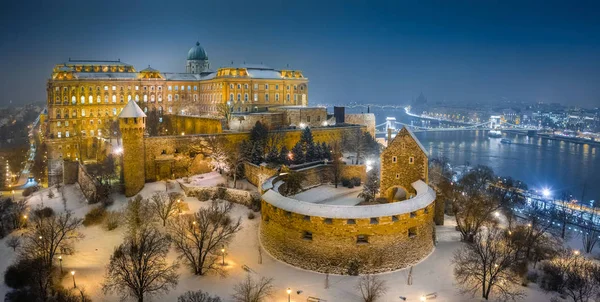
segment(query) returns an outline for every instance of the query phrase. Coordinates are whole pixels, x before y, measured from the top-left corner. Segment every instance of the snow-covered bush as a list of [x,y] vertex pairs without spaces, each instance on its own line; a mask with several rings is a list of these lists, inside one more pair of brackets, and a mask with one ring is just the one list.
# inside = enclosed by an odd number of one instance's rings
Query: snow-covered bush
[[121,212],[115,211],[107,211],[106,214],[104,221],[104,227],[109,231],[116,229],[120,224],[122,217],[122,216]]
[[106,217],[107,212],[105,208],[103,207],[96,207],[92,209],[85,215],[83,222],[82,222],[85,227],[89,226],[99,224],[103,222],[105,217]]

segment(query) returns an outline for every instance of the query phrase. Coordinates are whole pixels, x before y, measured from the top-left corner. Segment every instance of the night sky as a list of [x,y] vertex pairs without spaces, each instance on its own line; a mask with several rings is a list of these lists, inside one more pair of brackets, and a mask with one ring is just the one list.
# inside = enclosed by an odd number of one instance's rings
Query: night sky
[[121,59],[140,70],[149,65],[162,71],[184,72],[187,51],[198,39],[207,52],[212,69],[233,63],[263,63],[272,67],[301,69],[309,79],[309,99],[311,104],[355,101],[369,103],[406,103],[423,92],[430,101],[475,102],[497,102],[503,100],[558,102],[589,107],[600,106],[600,4],[596,1],[531,1],[447,1],[313,1],[132,1],[3,1],[0,11],[0,105],[45,100],[45,87],[53,66],[69,59]]

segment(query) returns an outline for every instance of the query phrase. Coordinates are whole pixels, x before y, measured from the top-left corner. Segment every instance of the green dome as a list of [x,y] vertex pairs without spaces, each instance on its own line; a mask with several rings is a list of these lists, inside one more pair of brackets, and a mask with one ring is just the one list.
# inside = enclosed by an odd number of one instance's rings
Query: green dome
[[199,42],[197,42],[195,46],[191,48],[188,52],[187,60],[207,60],[208,58],[204,49],[201,47]]

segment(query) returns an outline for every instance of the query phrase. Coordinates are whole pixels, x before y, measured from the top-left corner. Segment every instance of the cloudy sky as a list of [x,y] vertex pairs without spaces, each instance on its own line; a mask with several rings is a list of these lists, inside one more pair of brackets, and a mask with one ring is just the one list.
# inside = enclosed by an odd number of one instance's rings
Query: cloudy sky
[[381,1],[245,1],[194,1],[5,1],[0,13],[0,104],[45,101],[45,84],[54,65],[69,59],[120,59],[141,69],[149,65],[162,71],[184,71],[186,52],[198,40],[206,50],[213,68],[234,63],[263,63],[272,67],[301,69],[309,80],[310,103],[356,102],[373,103],[406,103],[422,92],[432,101],[476,102],[496,102],[502,99],[567,103],[589,107],[600,106],[600,4],[596,1]]

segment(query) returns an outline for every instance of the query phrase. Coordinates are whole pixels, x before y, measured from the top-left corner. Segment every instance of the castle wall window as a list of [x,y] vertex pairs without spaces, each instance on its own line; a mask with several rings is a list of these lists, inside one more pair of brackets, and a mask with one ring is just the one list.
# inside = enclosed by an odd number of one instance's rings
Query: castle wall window
[[131,95],[128,95],[127,100],[128,102],[131,101],[132,97]]
[[117,109],[113,107],[112,114],[114,116],[116,116],[117,113]]
[[306,215],[303,217],[304,222],[305,221],[310,221],[310,216]]
[[178,91],[179,89],[179,87],[178,86],[174,86],[175,91]]
[[172,107],[169,106],[168,108],[168,112],[171,113],[172,113]]
[[197,101],[198,97],[198,95],[196,94],[193,95],[193,100],[196,101]]
[[230,101],[234,101],[234,95],[232,92],[230,95]]
[[416,227],[412,227],[408,229],[408,236],[409,238],[413,238],[417,236],[417,232]]
[[168,101],[171,102],[172,100],[172,96],[170,93],[168,96]]
[[275,90],[279,90],[279,86],[277,83],[275,86]]
[[379,222],[378,218],[371,218],[370,220],[370,224],[378,224]]
[[[61,126],[61,122],[59,120],[57,123],[57,126]],[[60,116],[56,116],[59,118],[60,118]]]
[[332,224],[333,222],[331,218],[325,218],[324,221],[325,224]]
[[69,126],[69,121],[65,121],[65,126]]
[[234,89],[234,84],[230,84],[230,89]]
[[297,86],[295,84],[294,86],[294,90],[296,91],[297,90]]
[[417,212],[415,211],[411,212],[410,213],[410,218],[415,218],[417,216]]
[[290,90],[290,86],[288,84],[287,86],[287,90]]
[[248,95],[246,92],[244,95],[244,101],[247,102],[248,100]]
[[187,88],[188,91],[191,91],[191,86],[188,85]]
[[352,225],[356,224],[356,223],[355,219],[348,219],[347,222],[348,225]]
[[237,84],[237,89],[241,89],[241,84]]
[[306,231],[304,231],[303,234],[303,239],[305,240],[312,241],[313,237],[312,236],[312,232]]
[[107,103],[109,102],[108,95],[105,95],[104,98],[104,102]]
[[63,100],[65,104],[68,103],[68,98],[65,96]]
[[151,98],[151,102],[155,102],[155,95],[151,95],[150,100]]
[[409,157],[409,164],[414,164],[414,157]]
[[154,91],[155,87],[154,89],[154,86],[151,86],[150,89],[152,91]]
[[366,235],[358,235],[357,238],[356,243],[359,244],[368,244],[368,236]]
[[194,86],[194,91],[197,91],[198,90],[198,86]]
[[90,130],[90,136],[94,136],[94,130]]
[[123,103],[124,102],[124,98],[122,94],[120,97],[120,102]]
[[186,88],[182,85],[181,88],[182,91]]
[[394,156],[392,158],[392,163],[397,163],[397,158],[398,157]]

